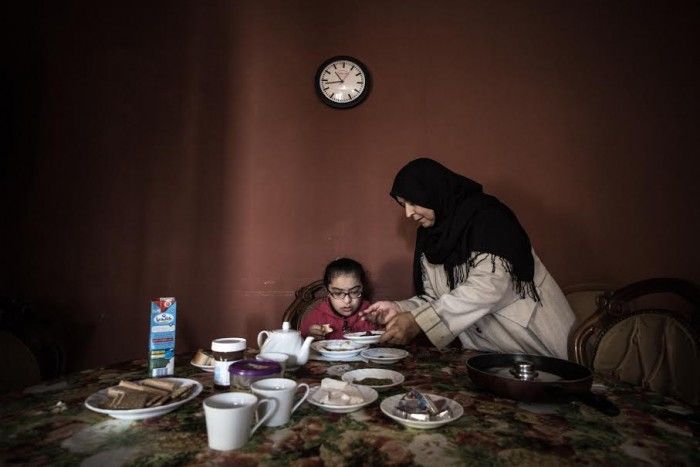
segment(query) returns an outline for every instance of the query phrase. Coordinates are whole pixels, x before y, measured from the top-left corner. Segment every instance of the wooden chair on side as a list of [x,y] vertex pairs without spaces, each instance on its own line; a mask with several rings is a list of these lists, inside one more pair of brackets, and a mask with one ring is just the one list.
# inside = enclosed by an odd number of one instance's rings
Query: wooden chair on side
[[294,329],[298,329],[305,314],[312,309],[322,300],[326,298],[327,292],[322,280],[317,280],[300,288],[295,293],[295,298],[291,305],[286,310],[283,316],[283,321],[290,321],[290,326]]
[[698,324],[700,308],[700,287],[682,279],[656,278],[633,283],[605,295],[599,300],[598,309],[571,334],[569,353],[573,360],[598,372],[677,398],[695,406],[700,405],[700,328]]
[[564,287],[562,290],[575,315],[574,330],[589,317],[599,308],[600,302],[606,295],[612,292],[617,288],[609,284],[601,283],[582,283]]

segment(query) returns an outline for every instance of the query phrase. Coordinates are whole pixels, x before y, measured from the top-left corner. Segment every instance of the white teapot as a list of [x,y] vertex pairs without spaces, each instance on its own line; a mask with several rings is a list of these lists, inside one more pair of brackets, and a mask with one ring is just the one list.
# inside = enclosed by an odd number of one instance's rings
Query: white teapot
[[290,323],[285,321],[283,325],[282,329],[272,330],[264,330],[259,333],[257,337],[257,342],[261,353],[266,352],[274,352],[283,353],[289,355],[288,366],[296,366],[303,365],[308,361],[310,345],[314,338],[310,336],[303,340],[299,331],[290,329]]

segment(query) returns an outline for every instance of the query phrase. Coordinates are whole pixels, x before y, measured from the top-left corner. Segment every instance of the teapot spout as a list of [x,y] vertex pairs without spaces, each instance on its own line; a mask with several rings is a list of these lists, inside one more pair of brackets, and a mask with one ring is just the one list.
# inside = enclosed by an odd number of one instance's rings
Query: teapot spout
[[304,365],[308,360],[310,350],[310,346],[314,339],[312,336],[308,336],[304,341],[296,356],[296,365]]

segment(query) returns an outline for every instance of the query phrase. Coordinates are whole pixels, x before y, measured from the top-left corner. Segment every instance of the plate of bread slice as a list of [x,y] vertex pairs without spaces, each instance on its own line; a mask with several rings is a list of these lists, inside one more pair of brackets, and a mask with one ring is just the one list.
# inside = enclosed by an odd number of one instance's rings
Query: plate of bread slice
[[156,417],[172,411],[198,396],[203,388],[201,383],[192,379],[169,377],[167,378],[149,378],[138,381],[129,381],[123,380],[117,385],[99,391],[88,397],[85,401],[85,406],[89,409],[118,419],[135,420]]

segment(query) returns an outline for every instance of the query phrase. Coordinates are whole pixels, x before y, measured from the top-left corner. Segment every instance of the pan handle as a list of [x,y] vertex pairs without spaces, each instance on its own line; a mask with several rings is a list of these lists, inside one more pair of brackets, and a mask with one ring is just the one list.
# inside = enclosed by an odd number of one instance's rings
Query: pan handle
[[618,416],[620,413],[620,409],[613,403],[604,396],[596,394],[590,391],[571,391],[564,387],[556,385],[553,385],[548,388],[552,391],[551,395],[560,397],[572,400],[576,400],[593,408],[605,415],[610,416]]
[[620,409],[603,395],[594,394],[591,390],[586,392],[573,394],[574,398],[608,416],[618,416],[620,413]]

